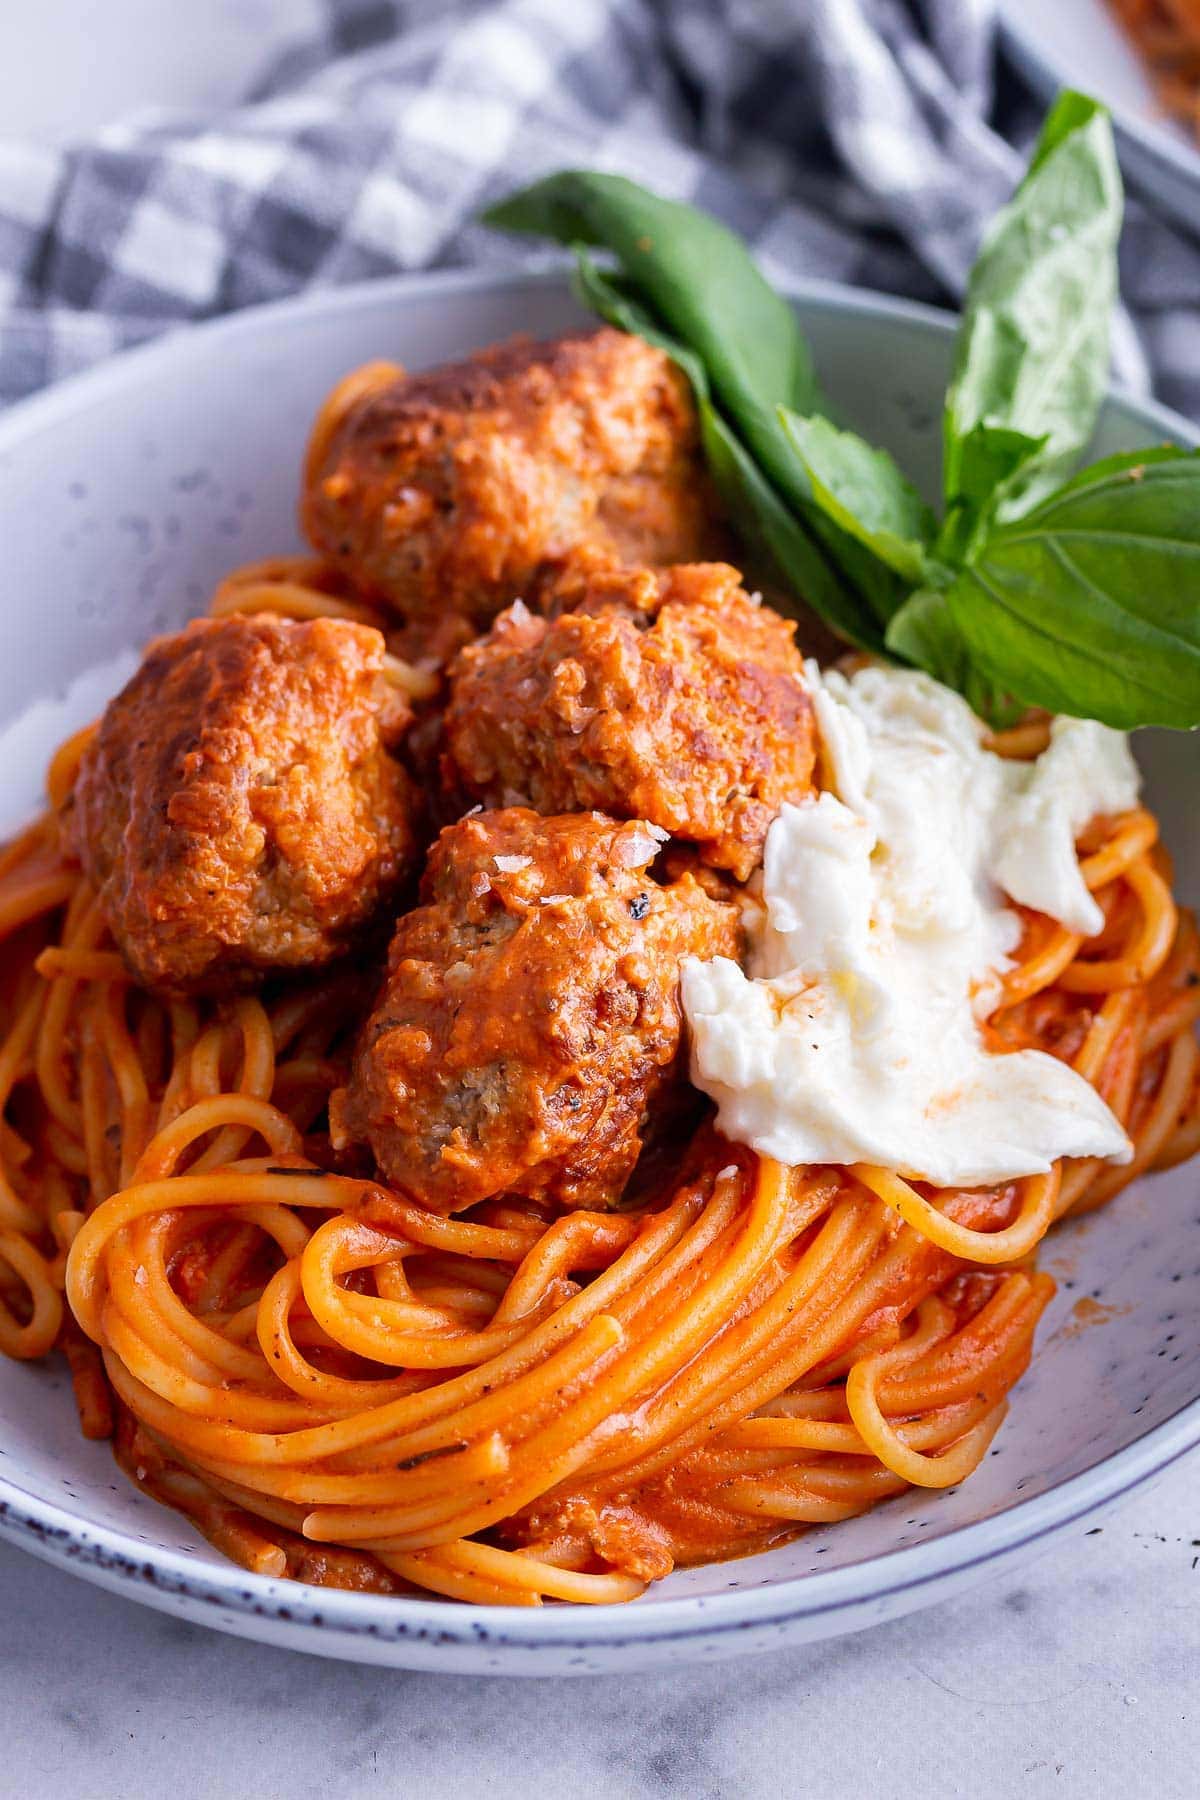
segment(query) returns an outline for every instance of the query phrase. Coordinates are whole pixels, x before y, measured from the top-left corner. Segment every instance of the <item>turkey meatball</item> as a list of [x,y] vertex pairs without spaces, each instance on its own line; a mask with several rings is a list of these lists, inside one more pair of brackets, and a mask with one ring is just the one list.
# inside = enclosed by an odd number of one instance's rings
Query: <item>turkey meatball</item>
[[567,570],[547,601],[557,617],[538,616],[519,603],[500,615],[487,635],[465,648],[453,666],[445,730],[445,766],[450,785],[490,803],[526,803],[546,813],[595,807],[615,816],[643,818],[697,847],[704,861],[743,880],[759,862],[768,827],[782,804],[810,791],[815,755],[813,709],[791,623],[745,594],[736,570],[724,564],[700,564],[660,570],[611,567],[590,558]]
[[98,893],[107,922],[134,976],[143,985],[178,992],[217,992],[253,984],[263,972],[324,963],[346,951],[384,903],[393,900],[412,862],[414,795],[407,775],[387,750],[407,724],[408,705],[384,679],[384,640],[374,628],[332,619],[298,622],[264,614],[198,621],[150,646],[137,673],[109,706],[81,763],[65,831]]
[[627,559],[652,563],[676,561],[711,553],[713,499],[701,462],[695,412],[686,380],[663,353],[636,337],[606,328],[546,342],[513,341],[457,364],[367,387],[337,419],[320,422],[307,466],[301,518],[309,539],[368,595],[393,605],[414,629],[433,629],[451,614],[482,628],[502,607],[525,592],[543,563],[587,542]]
[[619,1199],[642,1149],[650,1108],[661,1117],[684,1082],[679,970],[683,956],[738,955],[740,931],[736,909],[709,897],[690,876],[664,888],[646,872],[661,845],[643,822],[618,823],[597,814],[543,818],[524,808],[468,816],[442,833],[430,856],[419,907],[400,920],[391,947],[385,986],[357,1047],[348,1087],[333,1094],[329,1115],[335,1144],[366,1140],[387,1178],[434,1210],[451,1213],[501,1193],[527,1196],[561,1208],[609,1206]]

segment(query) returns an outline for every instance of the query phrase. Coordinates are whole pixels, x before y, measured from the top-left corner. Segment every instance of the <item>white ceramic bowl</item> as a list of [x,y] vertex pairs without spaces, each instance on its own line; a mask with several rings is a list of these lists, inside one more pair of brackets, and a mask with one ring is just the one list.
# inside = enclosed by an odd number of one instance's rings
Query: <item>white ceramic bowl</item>
[[[360,1661],[458,1671],[572,1675],[718,1657],[855,1630],[934,1601],[1053,1545],[1056,1535],[1152,1477],[1200,1440],[1200,1340],[1186,1323],[1200,1313],[1200,1237],[1195,1170],[1187,1168],[1151,1181],[1055,1239],[1047,1260],[1063,1286],[995,1449],[961,1490],[899,1498],[869,1515],[762,1556],[676,1575],[629,1608],[506,1610],[330,1592],[250,1576],[224,1562],[177,1516],[136,1495],[103,1446],[81,1441],[62,1369],[0,1364],[0,1532],[17,1544],[150,1605],[245,1636]],[[3,830],[33,810],[46,754],[66,728],[89,718],[123,677],[143,639],[201,609],[216,578],[234,562],[294,547],[299,454],[317,404],[334,379],[358,362],[383,355],[419,367],[522,330],[552,334],[580,319],[559,272],[527,278],[449,275],[387,282],[282,304],[182,333],[28,402],[0,421],[0,540],[8,573],[0,683]],[[944,314],[817,284],[796,294],[826,391],[846,421],[886,444],[927,488],[935,486],[939,414],[954,323]],[[1152,802],[1164,817],[1184,892],[1200,898],[1200,849],[1191,830],[1199,772],[1192,742],[1163,734],[1142,743]],[[1112,398],[1103,413],[1098,451],[1196,435],[1162,410]],[[1108,1309],[1109,1324],[1084,1330],[1072,1308],[1086,1295]]]
[[1030,84],[1048,104],[1060,88],[1071,87],[1093,95],[1111,108],[1121,162],[1129,184],[1194,232],[1200,230],[1200,145],[1193,134],[1164,111],[1145,65],[1103,0],[1001,0],[1000,17],[1008,49]]

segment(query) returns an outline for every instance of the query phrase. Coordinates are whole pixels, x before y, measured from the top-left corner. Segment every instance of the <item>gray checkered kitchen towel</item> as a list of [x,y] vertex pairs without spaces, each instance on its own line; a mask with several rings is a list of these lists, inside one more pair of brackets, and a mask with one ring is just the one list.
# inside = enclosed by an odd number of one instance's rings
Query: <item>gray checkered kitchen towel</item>
[[[211,118],[143,113],[88,142],[59,149],[0,137],[0,402],[11,400],[172,326],[306,289],[428,267],[513,263],[529,252],[473,223],[481,207],[515,186],[564,165],[602,166],[711,208],[749,238],[769,274],[821,276],[944,302],[959,295],[984,222],[1011,189],[1038,116],[1027,95],[994,89],[992,0],[326,0],[321,34],[285,45],[270,77],[242,106]],[[1125,240],[1125,296],[1135,324],[1119,347],[1118,372],[1200,418],[1200,246],[1132,207]]]

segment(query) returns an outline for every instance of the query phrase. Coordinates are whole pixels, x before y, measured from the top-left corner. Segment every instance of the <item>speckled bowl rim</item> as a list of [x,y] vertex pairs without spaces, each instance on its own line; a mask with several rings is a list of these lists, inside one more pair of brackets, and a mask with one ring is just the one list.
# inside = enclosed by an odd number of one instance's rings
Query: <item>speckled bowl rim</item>
[[[609,1607],[556,1605],[535,1609],[456,1606],[443,1600],[357,1594],[253,1575],[232,1564],[199,1565],[183,1552],[147,1545],[128,1532],[97,1526],[78,1513],[42,1499],[0,1475],[0,1537],[92,1581],[160,1605],[171,1595],[213,1606],[212,1624],[244,1619],[243,1633],[254,1635],[254,1620],[284,1623],[294,1643],[297,1628],[387,1643],[414,1642],[470,1647],[485,1643],[584,1651],[677,1644],[860,1610],[866,1604],[901,1599],[958,1576],[982,1573],[1010,1553],[1056,1535],[1155,1477],[1200,1443],[1200,1396],[1094,1466],[996,1514],[928,1541],[868,1558],[851,1566],[733,1591]],[[272,318],[325,317],[377,305],[386,296],[437,298],[451,294],[563,284],[562,261],[524,271],[454,271],[358,284],[273,303],[189,328],[225,338],[257,335]],[[134,382],[169,371],[181,339],[173,333],[60,384],[0,415],[0,456]],[[788,294],[804,311],[901,323],[944,338],[956,328],[952,313],[827,281],[789,283]],[[1109,396],[1148,436],[1197,445],[1200,431],[1159,404],[1114,392]]]

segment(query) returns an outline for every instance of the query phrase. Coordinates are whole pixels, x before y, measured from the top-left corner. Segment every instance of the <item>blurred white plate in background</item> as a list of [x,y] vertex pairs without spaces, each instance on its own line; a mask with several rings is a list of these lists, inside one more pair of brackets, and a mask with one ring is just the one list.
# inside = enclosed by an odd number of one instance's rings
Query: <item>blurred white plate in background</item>
[[250,93],[286,42],[318,33],[328,25],[329,8],[320,0],[203,0],[189,5],[177,0],[0,0],[0,135],[58,142],[88,138],[138,108],[153,107],[205,113],[230,107]]
[[1112,111],[1121,162],[1130,184],[1195,232],[1200,232],[1200,144],[1192,133],[1166,114],[1156,94],[1149,72],[1103,0],[1000,0],[1000,18],[1009,53],[1029,82],[1047,102],[1062,87],[1078,88],[1104,102]]

